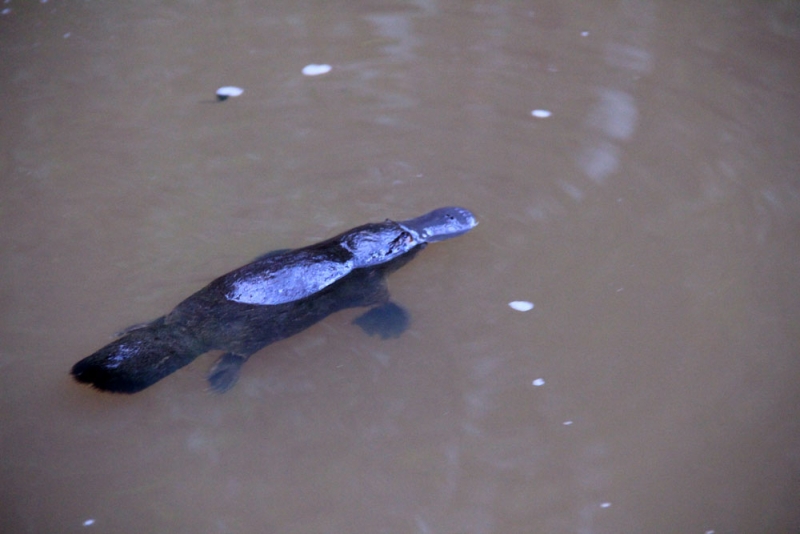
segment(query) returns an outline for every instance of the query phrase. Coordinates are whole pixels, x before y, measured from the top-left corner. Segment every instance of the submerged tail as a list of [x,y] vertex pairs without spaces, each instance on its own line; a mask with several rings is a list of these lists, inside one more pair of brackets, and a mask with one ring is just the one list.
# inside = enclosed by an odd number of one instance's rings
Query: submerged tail
[[146,388],[191,362],[206,350],[180,326],[172,325],[165,325],[157,321],[152,324],[130,331],[118,339],[78,362],[73,366],[71,373],[77,381],[89,384],[98,389],[111,392],[134,393]]

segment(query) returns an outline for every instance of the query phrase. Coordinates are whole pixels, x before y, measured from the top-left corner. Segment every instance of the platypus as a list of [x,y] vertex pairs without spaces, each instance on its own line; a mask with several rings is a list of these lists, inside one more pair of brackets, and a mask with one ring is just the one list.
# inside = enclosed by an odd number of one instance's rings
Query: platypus
[[296,249],[271,252],[216,279],[180,303],[169,313],[153,321],[125,329],[119,338],[74,365],[71,372],[75,379],[104,391],[130,393],[141,391],[211,350],[225,351],[213,365],[207,377],[211,390],[224,393],[235,384],[241,367],[251,355],[270,344],[298,333],[337,311],[354,307],[374,307],[353,322],[371,334],[394,338],[408,326],[407,312],[389,300],[386,276],[406,264],[429,243],[462,235],[478,225],[475,216],[463,207],[444,207],[410,220],[365,224],[313,245]]

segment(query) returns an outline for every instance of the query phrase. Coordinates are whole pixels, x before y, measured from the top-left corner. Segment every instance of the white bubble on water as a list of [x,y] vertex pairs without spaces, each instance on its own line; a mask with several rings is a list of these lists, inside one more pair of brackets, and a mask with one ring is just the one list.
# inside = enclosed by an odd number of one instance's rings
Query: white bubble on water
[[532,302],[524,301],[513,301],[508,303],[509,306],[516,311],[525,312],[529,311],[534,308],[534,304]]
[[611,505],[611,503],[609,502],[605,502],[600,505],[603,508],[609,508]]
[[539,118],[547,118],[551,116],[552,114],[550,111],[542,109],[535,109],[531,111],[531,115],[534,117]]
[[307,76],[316,76],[328,73],[332,70],[331,65],[325,64],[309,64],[302,69],[302,73]]
[[93,519],[88,519],[83,522],[83,526],[90,526],[94,524],[95,520]]
[[541,378],[538,378],[534,380],[533,379],[532,384],[534,386],[542,386],[545,384],[545,380]]
[[219,101],[223,101],[230,97],[237,97],[243,94],[244,90],[242,88],[234,86],[223,86],[216,91],[216,95]]

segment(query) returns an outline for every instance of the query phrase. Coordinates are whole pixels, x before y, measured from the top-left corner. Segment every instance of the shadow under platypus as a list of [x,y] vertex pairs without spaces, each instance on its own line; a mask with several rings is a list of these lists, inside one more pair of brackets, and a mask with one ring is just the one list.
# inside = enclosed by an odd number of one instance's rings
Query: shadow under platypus
[[235,383],[241,367],[252,354],[272,343],[296,334],[337,311],[355,307],[374,307],[354,321],[371,335],[378,334],[385,338],[399,336],[409,323],[405,310],[390,301],[385,277],[409,262],[430,242],[452,238],[467,232],[477,225],[475,217],[465,208],[449,207],[437,209],[413,220],[365,224],[319,243],[299,249],[272,252],[218,278],[179,304],[169,313],[149,323],[128,328],[119,338],[74,365],[71,372],[75,379],[105,391],[134,393],[146,388],[211,350],[225,351],[213,365],[208,376],[211,389],[218,392],[228,391]]

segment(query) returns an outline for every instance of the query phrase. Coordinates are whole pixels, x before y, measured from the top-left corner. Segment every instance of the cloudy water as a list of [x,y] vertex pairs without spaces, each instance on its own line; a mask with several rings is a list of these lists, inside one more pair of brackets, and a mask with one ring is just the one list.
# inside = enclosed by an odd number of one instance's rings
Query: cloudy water
[[[490,534],[539,533],[779,533],[800,531],[800,119],[800,5],[796,2],[568,1],[90,2],[8,0],[0,6],[0,375],[0,528],[3,532],[344,533]],[[161,316],[212,279],[270,250],[306,246],[366,222],[410,219],[447,204],[465,206],[481,221],[471,233],[428,247],[388,280],[393,300],[410,312],[411,327],[396,340],[368,336],[351,323],[362,310],[347,310],[253,355],[235,387],[223,395],[208,393],[204,375],[219,353],[210,353],[137,395],[108,395],[78,384],[69,377],[71,365],[111,341],[117,330]]]

